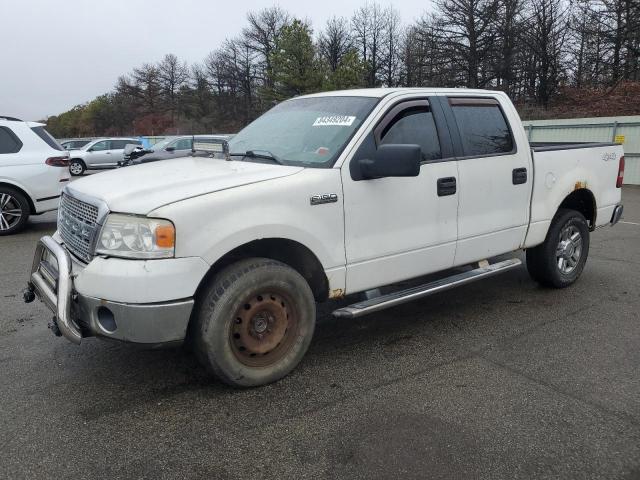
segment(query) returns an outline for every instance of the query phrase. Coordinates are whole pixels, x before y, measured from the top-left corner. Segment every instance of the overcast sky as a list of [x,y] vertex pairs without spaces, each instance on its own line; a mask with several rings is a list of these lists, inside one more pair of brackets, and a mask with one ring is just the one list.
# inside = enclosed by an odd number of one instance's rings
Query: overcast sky
[[[236,0],[107,0],[0,0],[0,115],[16,116],[26,120],[35,120],[60,113],[111,90],[119,76],[146,62],[157,62],[165,53],[173,53],[190,63],[200,61],[226,38],[236,36],[246,24],[246,13],[277,4],[297,17],[309,19],[317,32],[332,15],[351,17],[355,9],[364,4],[364,0],[282,0],[278,1]],[[406,0],[393,3],[407,24],[421,15],[429,5],[429,0]],[[387,6],[390,2],[380,1],[381,6]]]

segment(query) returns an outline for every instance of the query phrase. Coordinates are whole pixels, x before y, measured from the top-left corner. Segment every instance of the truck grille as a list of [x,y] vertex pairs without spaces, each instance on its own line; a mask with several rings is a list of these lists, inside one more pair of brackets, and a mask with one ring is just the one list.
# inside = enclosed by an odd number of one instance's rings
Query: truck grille
[[93,254],[92,249],[94,239],[99,227],[98,222],[98,208],[68,195],[64,193],[61,198],[58,215],[58,230],[68,250],[79,258],[87,262],[91,260]]

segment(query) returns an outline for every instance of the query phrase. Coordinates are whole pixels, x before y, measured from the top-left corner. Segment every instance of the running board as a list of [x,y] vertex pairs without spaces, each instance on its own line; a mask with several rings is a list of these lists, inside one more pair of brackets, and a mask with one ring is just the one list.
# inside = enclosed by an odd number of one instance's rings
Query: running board
[[522,264],[521,260],[515,258],[488,265],[482,266],[473,270],[453,275],[433,282],[403,290],[360,302],[335,310],[332,315],[341,318],[354,318],[378,311],[421,298],[459,286],[515,268]]

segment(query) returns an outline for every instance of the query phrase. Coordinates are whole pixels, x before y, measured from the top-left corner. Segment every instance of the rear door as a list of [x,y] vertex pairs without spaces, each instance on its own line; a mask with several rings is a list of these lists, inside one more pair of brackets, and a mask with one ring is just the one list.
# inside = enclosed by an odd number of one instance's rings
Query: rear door
[[459,265],[480,260],[520,248],[524,240],[529,217],[531,185],[531,158],[528,149],[518,149],[518,142],[514,136],[514,129],[510,127],[507,116],[497,98],[489,96],[448,95],[440,98],[446,113],[458,161],[459,202],[458,207],[458,240],[454,264]]
[[[451,267],[454,259],[457,230],[457,216],[458,198],[456,190],[457,168],[442,111],[439,107],[433,109],[428,98],[411,98],[392,105],[367,135],[350,161],[342,166],[345,219],[345,241],[347,268],[347,293],[357,292]],[[381,144],[416,144],[421,146],[423,158],[419,177],[363,179],[359,169],[359,160],[370,158]]]
[[110,148],[109,150],[111,157],[109,164],[115,165],[118,162],[124,160],[124,149],[127,144],[137,144],[140,142],[134,140],[123,139],[125,140],[110,140]]

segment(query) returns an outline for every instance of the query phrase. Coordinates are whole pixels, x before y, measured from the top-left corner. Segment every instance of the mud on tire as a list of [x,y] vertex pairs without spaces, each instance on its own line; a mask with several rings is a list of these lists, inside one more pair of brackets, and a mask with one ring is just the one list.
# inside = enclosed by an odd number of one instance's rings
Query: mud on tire
[[250,258],[232,264],[214,276],[199,296],[190,333],[193,348],[201,363],[220,380],[233,386],[248,387],[267,384],[280,379],[296,367],[306,352],[313,336],[316,313],[314,297],[308,283],[298,272],[287,265],[274,260],[261,258]]

